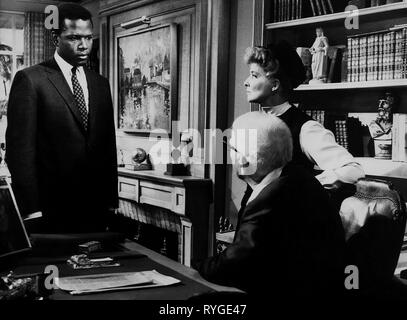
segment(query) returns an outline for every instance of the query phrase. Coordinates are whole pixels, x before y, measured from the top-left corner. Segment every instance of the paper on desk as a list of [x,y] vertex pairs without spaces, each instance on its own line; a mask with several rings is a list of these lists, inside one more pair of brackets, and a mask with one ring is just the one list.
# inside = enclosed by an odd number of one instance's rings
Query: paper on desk
[[178,279],[160,274],[156,270],[147,271],[126,273],[118,273],[83,276],[74,277],[56,278],[55,281],[56,285],[61,289],[67,291],[74,295],[111,291],[136,289],[165,286],[175,284],[181,282]]

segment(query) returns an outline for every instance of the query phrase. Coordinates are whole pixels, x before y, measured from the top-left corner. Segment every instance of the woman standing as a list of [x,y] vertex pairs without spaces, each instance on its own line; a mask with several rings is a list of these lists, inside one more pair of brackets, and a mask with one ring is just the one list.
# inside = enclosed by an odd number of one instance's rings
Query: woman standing
[[261,47],[250,47],[246,50],[245,61],[249,67],[249,76],[244,82],[249,103],[259,103],[262,109],[279,117],[287,124],[291,131],[293,140],[293,163],[312,171],[316,164],[323,172],[315,177],[327,188],[336,188],[343,183],[352,184],[356,183],[360,178],[364,177],[364,172],[361,166],[346,149],[336,143],[333,133],[325,128],[319,123],[291,104],[289,99],[293,90],[305,80],[305,72],[301,59],[291,46],[285,41],[267,48]]

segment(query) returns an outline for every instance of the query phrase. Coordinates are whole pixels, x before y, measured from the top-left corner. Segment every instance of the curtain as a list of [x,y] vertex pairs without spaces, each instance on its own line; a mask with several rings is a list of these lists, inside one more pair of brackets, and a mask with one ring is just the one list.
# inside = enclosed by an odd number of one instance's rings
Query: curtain
[[51,31],[45,28],[45,14],[38,12],[26,12],[25,15],[24,42],[24,65],[27,67],[37,64],[52,57],[55,49],[52,43]]

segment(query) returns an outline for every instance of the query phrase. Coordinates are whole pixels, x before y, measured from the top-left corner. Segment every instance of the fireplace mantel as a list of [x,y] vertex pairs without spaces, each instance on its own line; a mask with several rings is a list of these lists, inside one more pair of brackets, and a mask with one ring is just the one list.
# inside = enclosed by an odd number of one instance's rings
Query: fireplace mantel
[[[189,267],[192,259],[199,259],[207,257],[210,253],[209,230],[209,207],[212,201],[212,180],[189,176],[169,176],[157,171],[135,171],[119,168],[119,196],[121,205],[118,213],[143,223],[151,224],[178,232],[179,246],[178,261]],[[123,208],[125,203],[131,203],[130,214]],[[158,214],[150,208],[160,208],[166,210]],[[169,223],[168,215],[172,216],[171,221],[176,223]],[[138,214],[141,210],[143,214]]]

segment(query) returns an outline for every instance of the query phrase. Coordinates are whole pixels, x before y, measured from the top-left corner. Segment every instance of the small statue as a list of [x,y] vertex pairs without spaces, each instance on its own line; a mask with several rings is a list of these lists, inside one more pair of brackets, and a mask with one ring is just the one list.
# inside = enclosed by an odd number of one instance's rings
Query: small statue
[[378,113],[376,119],[369,124],[369,131],[371,135],[375,142],[375,158],[384,159],[391,159],[392,133],[391,134],[392,126],[392,109],[394,102],[394,98],[390,93],[386,93],[386,99],[379,99]]
[[328,58],[327,54],[329,46],[328,42],[328,38],[324,36],[324,30],[319,26],[316,30],[316,38],[310,50],[312,57],[312,64],[311,64],[313,79],[308,83],[312,84],[316,84],[325,83],[327,79],[327,68]]

